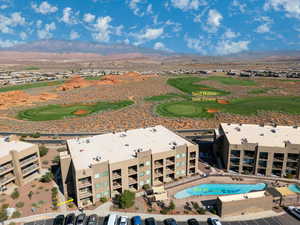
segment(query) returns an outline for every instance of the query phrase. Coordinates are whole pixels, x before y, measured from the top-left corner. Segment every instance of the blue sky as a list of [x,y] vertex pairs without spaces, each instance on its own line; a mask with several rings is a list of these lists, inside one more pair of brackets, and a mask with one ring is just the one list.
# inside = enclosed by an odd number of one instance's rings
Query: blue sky
[[8,47],[23,42],[47,39],[91,41],[102,43],[123,43],[173,52],[194,53],[202,55],[224,55],[248,50],[252,51],[271,50],[299,50],[300,44],[300,0],[49,0],[45,1],[29,0],[0,0],[0,47]]

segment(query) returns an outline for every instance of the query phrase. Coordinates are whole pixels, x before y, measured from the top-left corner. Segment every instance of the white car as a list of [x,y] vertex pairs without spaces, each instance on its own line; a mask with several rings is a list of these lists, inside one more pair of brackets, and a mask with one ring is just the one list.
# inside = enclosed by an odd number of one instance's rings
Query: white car
[[121,216],[119,221],[119,225],[128,225],[128,217],[126,216]]
[[219,219],[215,218],[208,218],[208,222],[212,225],[222,225],[222,224]]
[[288,211],[292,214],[298,219],[300,219],[300,208],[295,207],[293,206],[289,206],[288,209]]

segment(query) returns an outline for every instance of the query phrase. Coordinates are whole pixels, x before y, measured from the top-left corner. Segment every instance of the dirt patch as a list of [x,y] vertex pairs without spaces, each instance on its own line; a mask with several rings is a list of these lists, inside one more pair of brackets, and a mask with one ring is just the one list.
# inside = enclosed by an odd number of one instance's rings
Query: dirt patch
[[217,109],[207,109],[207,112],[210,113],[215,113],[220,111]]
[[223,99],[219,99],[216,101],[220,104],[229,104],[229,101]]
[[85,115],[89,113],[87,110],[78,110],[74,112],[73,115]]
[[35,102],[41,102],[50,100],[58,98],[56,94],[45,93],[42,93],[38,95],[34,95],[34,96],[28,94],[22,91],[10,91],[8,92],[0,93],[0,110],[11,108],[11,107],[22,106],[32,105]]

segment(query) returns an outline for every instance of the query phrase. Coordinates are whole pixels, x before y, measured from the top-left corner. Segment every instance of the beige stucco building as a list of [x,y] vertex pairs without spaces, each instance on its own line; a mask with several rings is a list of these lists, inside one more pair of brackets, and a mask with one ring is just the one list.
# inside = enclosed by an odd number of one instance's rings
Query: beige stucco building
[[41,168],[39,152],[38,146],[34,144],[23,142],[18,140],[18,138],[14,136],[9,136],[11,137],[0,138],[0,190],[12,188],[17,186],[21,186],[27,183],[38,176],[39,176]]
[[229,171],[246,174],[252,174],[266,176],[290,177],[299,178],[300,137],[300,127],[294,126],[258,125],[250,124],[232,124],[222,123],[217,131],[217,136],[215,144],[215,149],[222,158],[225,168]]
[[115,133],[110,133],[86,138],[67,140],[68,151],[60,153],[61,171],[64,192],[65,196],[74,198],[78,206],[83,207],[96,202],[102,197],[111,197],[125,190],[129,190],[136,191],[142,188],[145,184],[151,185],[161,185],[167,182],[171,182],[177,178],[191,175],[197,173],[198,163],[198,146],[173,132],[162,126],[156,126],[154,127],[144,128]]

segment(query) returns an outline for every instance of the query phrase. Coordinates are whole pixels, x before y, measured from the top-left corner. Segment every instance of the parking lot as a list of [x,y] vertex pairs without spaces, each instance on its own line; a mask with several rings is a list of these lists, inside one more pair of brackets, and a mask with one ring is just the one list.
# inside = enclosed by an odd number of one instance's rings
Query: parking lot
[[[299,221],[293,217],[287,214],[282,216],[262,219],[253,220],[249,221],[244,221],[226,222],[222,222],[222,225],[300,225],[300,221]],[[47,219],[49,220],[44,220],[27,223],[24,225],[53,225],[53,219]],[[99,225],[103,225],[104,223],[105,218],[101,217],[98,222]],[[178,225],[186,225],[186,222],[178,222]],[[200,225],[207,225],[207,223],[205,222],[199,222]],[[163,225],[163,222],[158,222],[157,225]]]

